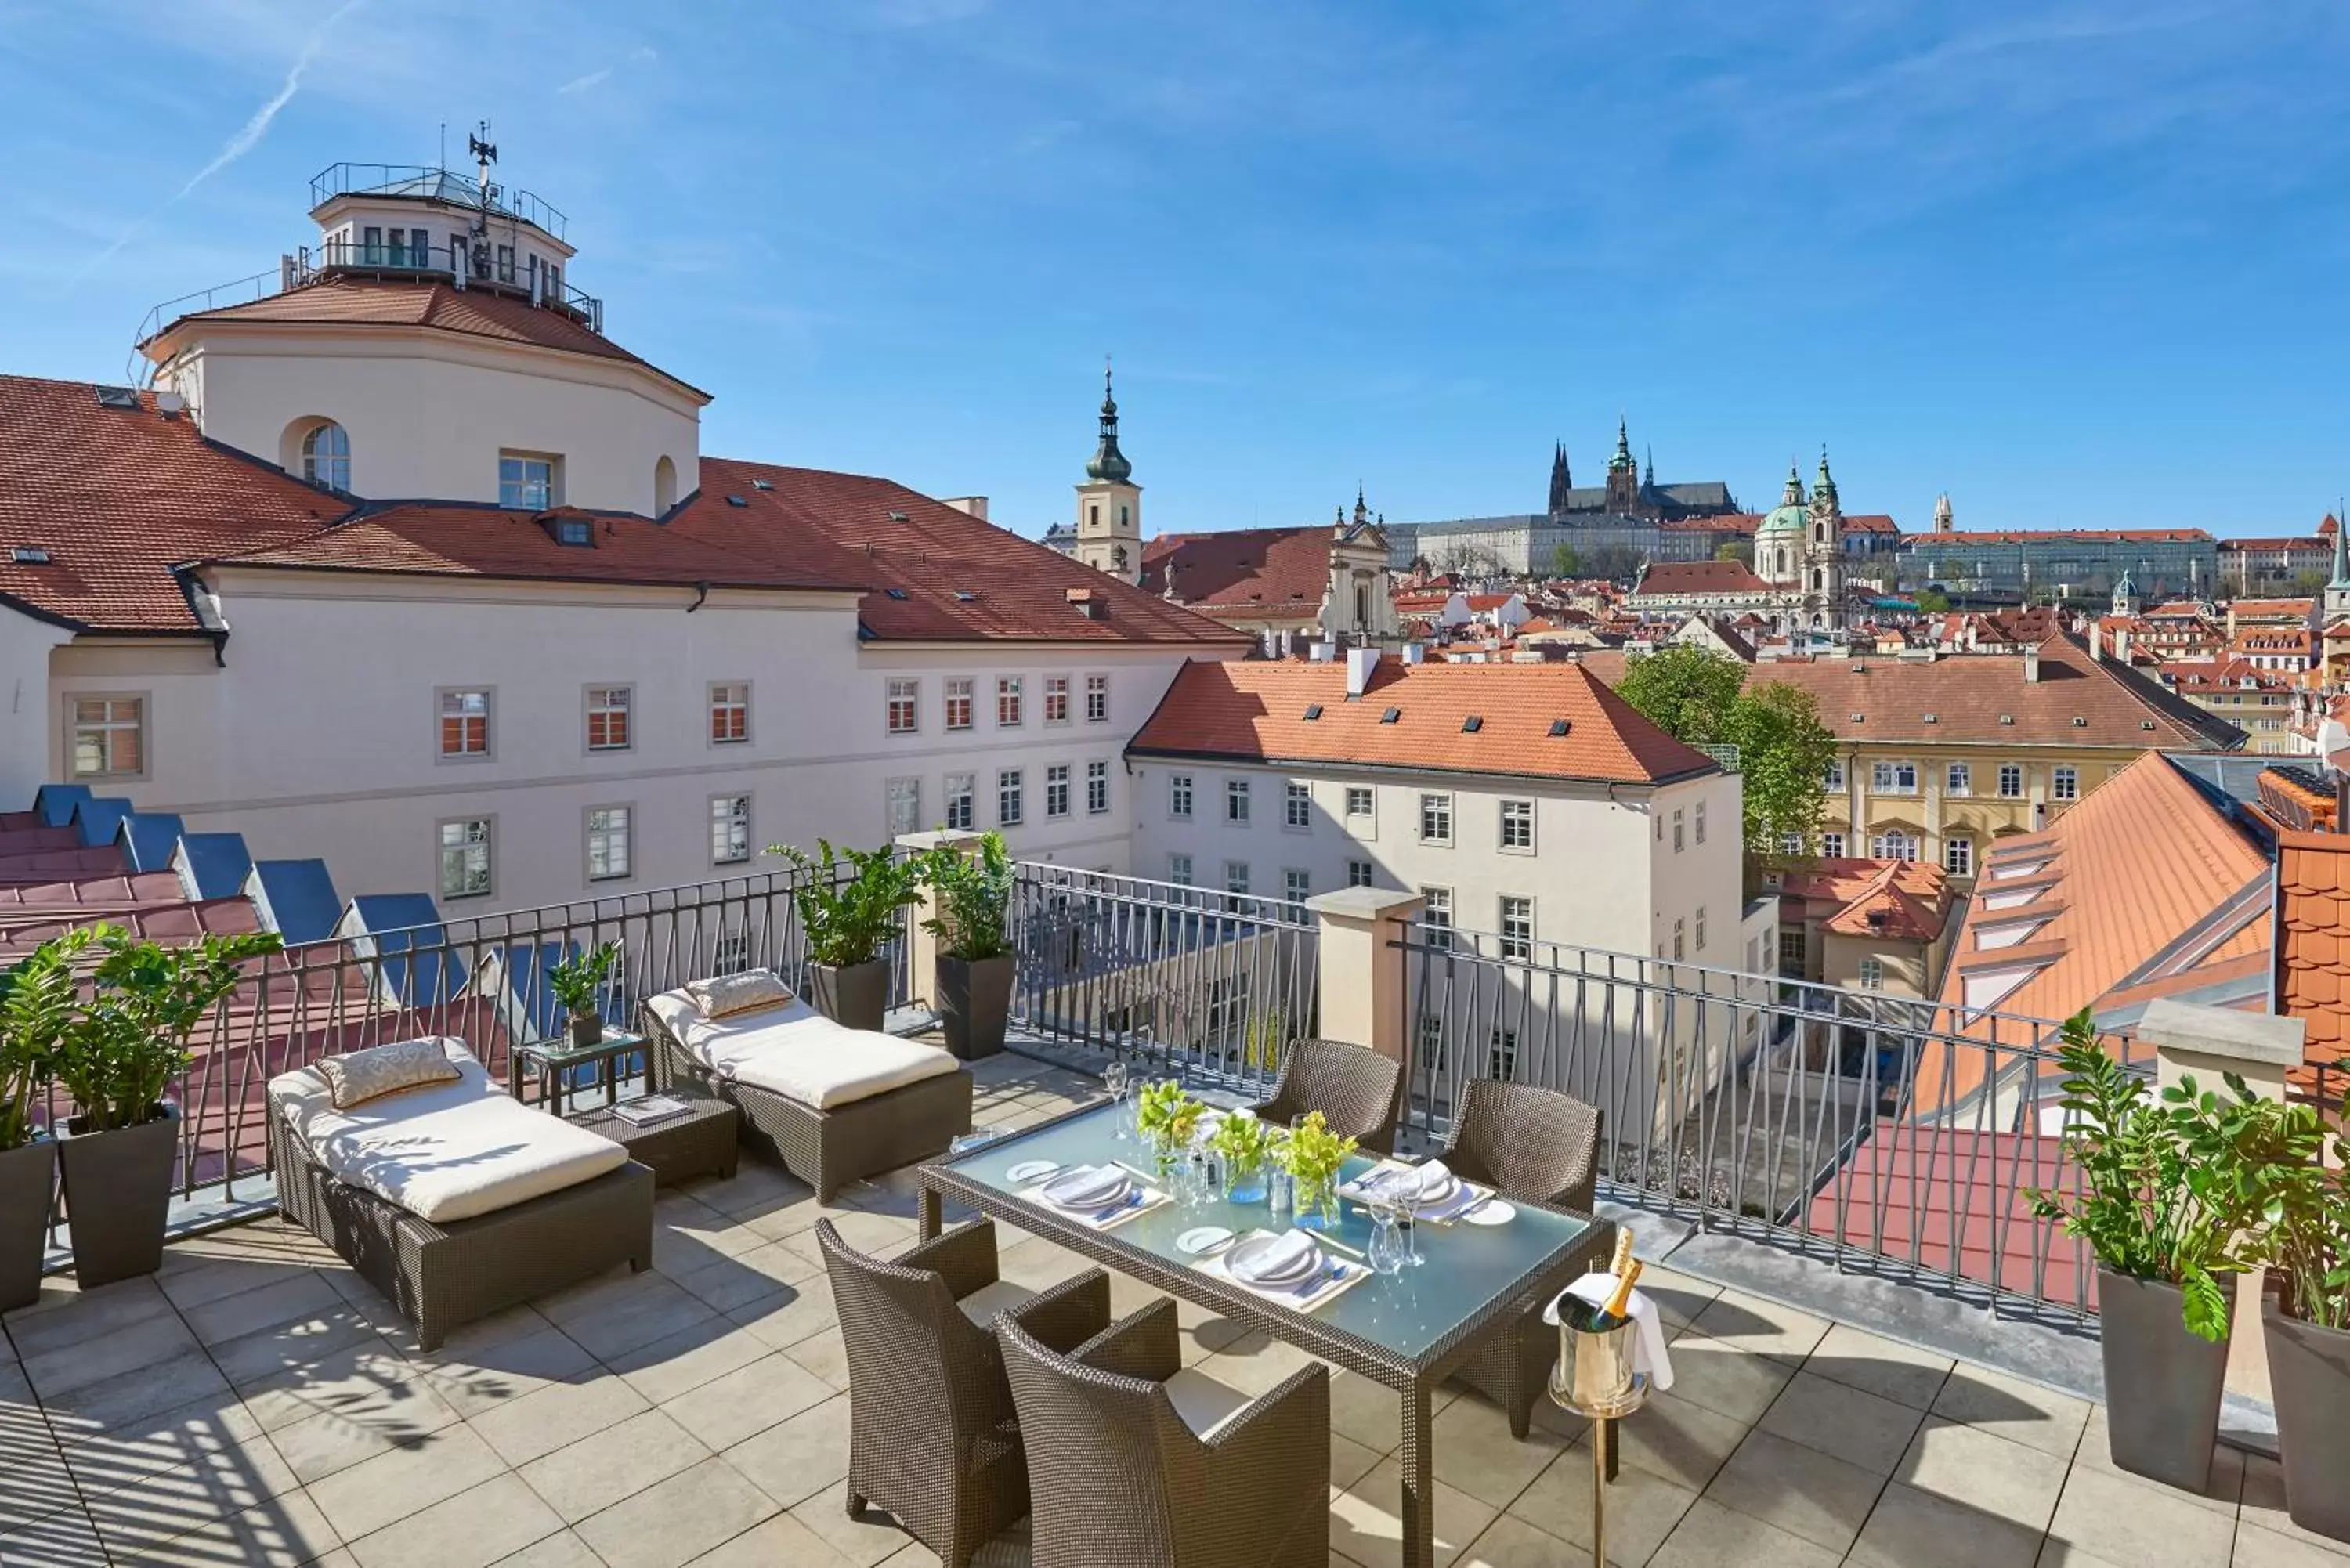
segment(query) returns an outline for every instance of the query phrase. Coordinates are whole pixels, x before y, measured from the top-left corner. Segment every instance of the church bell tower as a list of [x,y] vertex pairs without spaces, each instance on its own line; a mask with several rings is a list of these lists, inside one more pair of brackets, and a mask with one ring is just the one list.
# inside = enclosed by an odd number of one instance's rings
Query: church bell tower
[[1131,464],[1118,448],[1118,410],[1113,395],[1109,370],[1105,370],[1105,396],[1099,410],[1099,440],[1097,452],[1086,465],[1087,480],[1076,486],[1077,504],[1076,557],[1081,562],[1130,584],[1139,584],[1142,565],[1139,487],[1131,482]]

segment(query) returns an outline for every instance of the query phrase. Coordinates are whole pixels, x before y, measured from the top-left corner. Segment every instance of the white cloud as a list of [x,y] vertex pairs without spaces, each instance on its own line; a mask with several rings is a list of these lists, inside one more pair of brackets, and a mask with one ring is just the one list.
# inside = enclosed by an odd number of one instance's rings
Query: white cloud
[[599,69],[574,78],[556,88],[558,94],[570,95],[588,90],[608,79],[614,73],[615,67],[608,66]]

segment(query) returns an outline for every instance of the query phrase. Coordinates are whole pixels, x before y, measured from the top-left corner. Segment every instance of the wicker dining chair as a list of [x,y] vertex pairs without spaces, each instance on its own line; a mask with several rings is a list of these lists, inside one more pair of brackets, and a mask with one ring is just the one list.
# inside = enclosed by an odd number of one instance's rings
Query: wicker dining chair
[[1107,1275],[1095,1269],[1045,1292],[1029,1294],[1000,1281],[993,1223],[983,1220],[951,1231],[885,1262],[848,1247],[828,1219],[816,1224],[848,1363],[851,1431],[846,1511],[859,1519],[870,1505],[885,1510],[951,1568],[967,1568],[983,1545],[1029,1511],[1026,1458],[993,1325],[1019,1295],[1035,1341],[1069,1348],[1099,1333],[1109,1321]]
[[[1454,1110],[1451,1136],[1440,1158],[1458,1177],[1492,1187],[1503,1197],[1589,1213],[1594,1200],[1601,1114],[1596,1106],[1555,1090],[1478,1078],[1466,1084]],[[1455,1376],[1499,1404],[1507,1415],[1513,1438],[1525,1438],[1535,1401],[1543,1396],[1557,1351],[1557,1332],[1541,1321],[1548,1298],[1540,1298],[1489,1332]]]
[[1254,1107],[1259,1118],[1284,1126],[1295,1116],[1320,1110],[1334,1135],[1355,1137],[1364,1151],[1384,1155],[1391,1152],[1399,1112],[1402,1064],[1367,1047],[1334,1040],[1306,1037],[1292,1044],[1270,1098]]
[[1326,1568],[1329,1560],[1329,1401],[1327,1367],[1313,1363],[1253,1401],[1181,1366],[1176,1304],[1162,1297],[1069,1352],[1057,1351],[1034,1334],[1034,1313],[1015,1308],[999,1324],[1004,1364],[1031,1457],[1033,1568]]

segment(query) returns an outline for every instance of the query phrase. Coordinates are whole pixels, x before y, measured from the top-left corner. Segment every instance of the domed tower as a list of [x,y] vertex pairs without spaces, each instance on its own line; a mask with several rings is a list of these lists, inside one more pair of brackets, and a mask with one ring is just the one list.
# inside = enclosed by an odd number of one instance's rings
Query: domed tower
[[1806,517],[1802,584],[1804,625],[1813,631],[1840,631],[1844,622],[1844,562],[1840,504],[1824,446]]
[[1630,516],[1637,514],[1639,500],[1639,477],[1638,466],[1629,450],[1627,431],[1625,421],[1619,418],[1618,438],[1615,451],[1608,461],[1606,480],[1606,510],[1610,515]]
[[1139,487],[1131,482],[1132,466],[1118,445],[1118,409],[1114,398],[1109,371],[1105,369],[1105,397],[1099,410],[1099,441],[1096,452],[1086,465],[1087,480],[1076,485],[1077,518],[1075,555],[1081,562],[1134,585],[1140,582],[1142,560],[1139,513]]
[[1802,583],[1807,520],[1804,489],[1796,468],[1792,462],[1780,504],[1761,519],[1755,535],[1753,570],[1773,587],[1794,593]]

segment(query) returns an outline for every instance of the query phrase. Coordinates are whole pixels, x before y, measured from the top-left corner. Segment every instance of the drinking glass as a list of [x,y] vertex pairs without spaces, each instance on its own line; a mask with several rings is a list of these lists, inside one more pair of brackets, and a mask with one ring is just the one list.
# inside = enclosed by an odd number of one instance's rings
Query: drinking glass
[[1125,1064],[1112,1061],[1104,1070],[1103,1081],[1115,1104],[1113,1135],[1116,1141],[1128,1141],[1129,1137],[1128,1120],[1128,1077]]
[[1374,1228],[1367,1247],[1367,1262],[1376,1273],[1385,1275],[1397,1273],[1406,1267],[1403,1239],[1399,1227],[1397,1204],[1385,1198],[1375,1196],[1368,1202]]
[[1402,1248],[1401,1264],[1406,1267],[1419,1267],[1426,1262],[1417,1248],[1414,1204],[1408,1200],[1391,1200],[1396,1212]]

